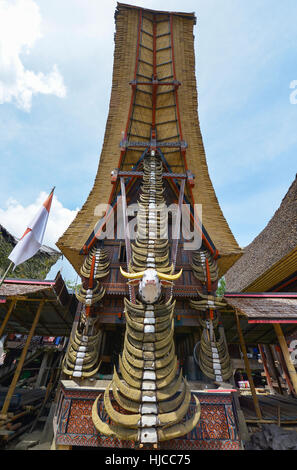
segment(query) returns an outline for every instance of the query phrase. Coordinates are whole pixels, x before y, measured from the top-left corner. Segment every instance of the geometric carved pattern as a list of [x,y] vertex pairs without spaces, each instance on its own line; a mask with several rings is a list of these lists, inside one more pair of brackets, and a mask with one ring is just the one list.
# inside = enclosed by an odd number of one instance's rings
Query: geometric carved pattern
[[[196,427],[188,434],[179,438],[160,443],[160,449],[177,450],[241,450],[234,410],[233,398],[231,393],[204,393],[194,392],[198,397],[201,407],[201,417]],[[101,435],[96,429],[92,420],[92,407],[95,399],[98,395],[98,391],[65,389],[62,385],[57,414],[58,425],[57,427],[56,444],[78,446],[104,448],[135,448],[135,443]],[[111,421],[104,411],[103,402],[99,400],[98,406],[102,420]],[[196,404],[192,400],[188,413],[190,417]],[[116,409],[116,402],[112,404]]]

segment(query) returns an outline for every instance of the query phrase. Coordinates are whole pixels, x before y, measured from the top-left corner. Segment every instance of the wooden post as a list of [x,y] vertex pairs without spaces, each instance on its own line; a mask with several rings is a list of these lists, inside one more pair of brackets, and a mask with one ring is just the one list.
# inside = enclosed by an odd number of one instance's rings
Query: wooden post
[[283,392],[279,375],[279,372],[275,364],[275,360],[271,349],[271,345],[263,345],[264,351],[266,355],[267,361],[271,371],[272,377],[277,383],[277,384],[279,391],[280,394],[283,394]]
[[182,205],[184,198],[185,181],[184,178],[181,182],[179,195],[175,225],[173,235],[174,236],[172,246],[172,254],[171,256],[173,266],[175,270],[178,245],[180,237],[180,229],[181,219],[182,209]]
[[[173,271],[174,272],[176,266],[176,262],[178,246],[179,241],[180,237],[180,226],[181,224],[182,206],[184,198],[185,183],[185,179],[184,178],[181,182],[178,202],[177,211],[176,221],[173,234],[174,237],[172,245],[172,251],[171,249],[172,254],[171,257],[172,259]],[[173,294],[173,290],[174,286],[172,285],[170,289],[167,293],[166,299],[168,300],[170,296],[174,295]]]
[[287,385],[289,391],[294,394],[294,390],[286,364],[282,351],[279,345],[275,345],[275,351],[280,365],[281,373],[281,377],[283,377]]
[[251,390],[254,405],[256,414],[259,420],[263,419],[262,418],[262,414],[260,408],[259,403],[254,384],[248,358],[247,355],[246,347],[244,341],[243,335],[240,324],[239,316],[237,311],[235,311],[235,315],[237,327],[238,334],[245,365],[245,367],[249,382]]
[[268,367],[267,361],[264,350],[261,344],[258,344],[258,348],[260,352],[264,369],[265,375],[267,380],[267,384],[271,394],[275,395],[275,390],[274,390],[271,378]]
[[[129,272],[129,267],[131,259],[132,259],[132,254],[130,238],[128,219],[127,208],[126,190],[125,181],[123,177],[121,177],[120,180],[121,188],[122,204],[123,216],[124,234],[125,238],[126,256],[126,258],[127,268]],[[132,303],[136,303],[136,296],[134,286],[128,283],[128,287],[130,296],[130,300]]]
[[295,392],[297,395],[297,375],[295,367],[291,359],[287,344],[287,343],[283,334],[280,324],[277,323],[273,323],[274,327],[283,355],[286,364],[290,377]]
[[23,366],[28,349],[30,343],[36,328],[43,306],[46,301],[42,300],[39,305],[33,322],[28,336],[20,357],[15,373],[7,393],[1,412],[2,417],[6,415],[8,411],[10,403],[12,397],[18,380]]
[[42,360],[34,387],[36,389],[41,387],[41,386],[46,384],[46,380],[44,378],[45,372],[48,371],[49,361],[49,356],[51,355],[49,351],[45,351]]
[[14,308],[17,302],[17,299],[12,299],[10,303],[9,308],[1,325],[0,330],[0,338],[1,338],[5,329],[7,323]]

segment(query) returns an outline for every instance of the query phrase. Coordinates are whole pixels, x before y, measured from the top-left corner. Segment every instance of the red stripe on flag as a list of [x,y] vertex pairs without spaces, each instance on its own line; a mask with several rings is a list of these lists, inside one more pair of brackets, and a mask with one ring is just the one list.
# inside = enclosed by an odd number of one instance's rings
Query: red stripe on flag
[[47,199],[43,204],[43,205],[49,213],[51,207],[53,194],[53,190],[50,195],[49,195]]
[[22,240],[25,236],[26,234],[27,236],[27,232],[28,233],[33,230],[31,228],[27,228],[24,233],[20,240]]

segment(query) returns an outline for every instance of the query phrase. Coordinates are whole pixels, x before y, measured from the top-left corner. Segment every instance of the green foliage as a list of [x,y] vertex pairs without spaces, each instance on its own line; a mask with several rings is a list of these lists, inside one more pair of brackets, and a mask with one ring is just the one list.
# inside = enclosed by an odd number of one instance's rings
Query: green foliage
[[226,290],[226,285],[225,278],[223,277],[219,280],[218,287],[216,293],[216,295],[221,296],[223,296]]
[[65,283],[67,287],[68,288],[73,290],[74,292],[77,288],[78,290],[81,286],[81,284],[76,284],[76,282],[69,280],[68,279]]

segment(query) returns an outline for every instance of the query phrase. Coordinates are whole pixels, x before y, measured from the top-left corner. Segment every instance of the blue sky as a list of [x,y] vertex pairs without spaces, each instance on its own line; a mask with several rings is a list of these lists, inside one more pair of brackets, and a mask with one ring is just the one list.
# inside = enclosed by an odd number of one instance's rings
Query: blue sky
[[[0,153],[1,159],[0,222],[17,237],[21,236],[32,215],[51,188],[56,185],[55,197],[44,242],[52,246],[69,224],[86,199],[92,187],[100,155],[108,111],[112,77],[114,20],[115,0],[108,0],[0,0]],[[211,178],[223,212],[240,246],[246,246],[263,229],[274,213],[295,177],[296,171],[297,125],[297,105],[289,98],[293,91],[289,86],[297,77],[297,0],[250,0],[199,0],[170,1],[162,0],[162,10],[195,12],[197,17],[195,32],[196,68],[198,91],[198,109],[202,134]],[[160,9],[160,2],[153,0],[139,1],[129,3],[154,9]],[[64,259],[56,268],[63,267],[64,278],[71,279],[75,278]]]

